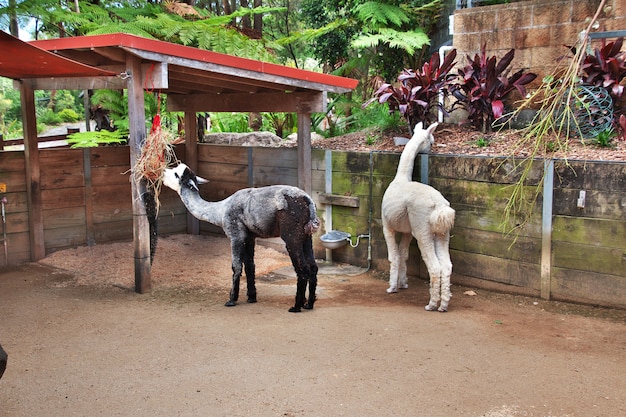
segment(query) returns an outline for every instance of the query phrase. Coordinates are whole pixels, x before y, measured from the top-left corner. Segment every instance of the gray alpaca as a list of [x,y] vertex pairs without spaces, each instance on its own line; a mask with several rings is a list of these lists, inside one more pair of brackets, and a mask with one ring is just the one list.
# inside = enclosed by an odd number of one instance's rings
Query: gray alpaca
[[431,310],[447,311],[451,295],[450,286],[450,278],[452,267],[449,252],[450,231],[454,225],[455,211],[441,193],[432,187],[412,180],[415,156],[421,152],[429,152],[434,140],[433,133],[437,127],[437,123],[431,125],[425,130],[420,122],[415,128],[413,136],[406,145],[401,155],[396,175],[383,195],[381,210],[382,216],[383,232],[388,250],[388,259],[390,263],[390,273],[388,293],[395,293],[399,288],[407,288],[407,263],[410,241],[415,237],[423,259],[427,267],[430,278],[430,300],[424,309]]
[[[215,225],[222,227],[231,244],[233,277],[230,297],[225,306],[235,306],[238,299],[242,265],[246,273],[248,303],[256,302],[255,272],[254,255],[256,238],[282,237],[297,275],[297,286],[295,304],[289,311],[300,312],[301,308],[312,309],[314,305],[318,270],[314,256],[312,244],[312,235],[319,227],[315,205],[310,196],[297,187],[282,185],[241,189],[220,202],[208,202],[200,197],[198,185],[208,181],[196,176],[184,163],[176,167],[166,169],[163,178],[163,184],[177,192],[190,213],[197,218]],[[304,298],[308,282],[309,292],[308,301]]]

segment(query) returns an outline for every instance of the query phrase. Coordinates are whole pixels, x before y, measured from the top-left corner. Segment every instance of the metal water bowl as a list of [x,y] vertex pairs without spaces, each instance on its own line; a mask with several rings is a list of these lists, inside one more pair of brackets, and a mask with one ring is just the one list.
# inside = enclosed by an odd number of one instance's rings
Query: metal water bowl
[[320,237],[321,245],[328,249],[337,249],[342,247],[346,245],[350,241],[351,235],[346,232],[334,230],[328,232]]

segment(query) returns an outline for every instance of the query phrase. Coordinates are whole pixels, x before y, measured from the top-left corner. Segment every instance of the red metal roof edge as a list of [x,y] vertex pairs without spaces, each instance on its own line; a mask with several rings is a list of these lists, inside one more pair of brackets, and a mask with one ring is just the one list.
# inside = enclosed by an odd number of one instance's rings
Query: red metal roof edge
[[49,51],[119,46],[138,49],[155,53],[222,65],[252,71],[317,83],[353,90],[357,85],[359,81],[349,78],[326,74],[279,65],[200,49],[158,40],[145,38],[129,34],[117,33],[115,34],[72,37],[32,41],[28,43]]
[[15,79],[50,77],[79,77],[112,76],[116,73],[88,65],[53,53],[49,51],[23,41],[7,33],[0,31],[0,45],[2,45],[2,54],[0,57],[0,75]]

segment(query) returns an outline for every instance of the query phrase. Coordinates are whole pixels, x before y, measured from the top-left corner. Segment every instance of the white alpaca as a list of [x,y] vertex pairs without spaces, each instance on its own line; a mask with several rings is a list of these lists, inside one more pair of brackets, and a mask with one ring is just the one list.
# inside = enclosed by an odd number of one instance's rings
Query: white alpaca
[[[396,175],[384,194],[382,202],[382,217],[383,231],[388,250],[388,259],[390,263],[390,273],[388,293],[396,293],[398,288],[408,288],[406,263],[409,253],[409,247],[412,237],[416,238],[422,257],[427,267],[430,278],[430,300],[425,309],[431,311],[437,309],[442,312],[447,311],[451,295],[450,286],[450,276],[453,269],[449,254],[450,231],[454,224],[455,212],[450,206],[449,202],[433,187],[412,180],[415,156],[419,153],[428,153],[434,141],[433,133],[437,126],[436,122],[424,130],[421,123],[415,127],[414,134],[402,152]],[[399,243],[396,238],[396,234],[400,235]]]

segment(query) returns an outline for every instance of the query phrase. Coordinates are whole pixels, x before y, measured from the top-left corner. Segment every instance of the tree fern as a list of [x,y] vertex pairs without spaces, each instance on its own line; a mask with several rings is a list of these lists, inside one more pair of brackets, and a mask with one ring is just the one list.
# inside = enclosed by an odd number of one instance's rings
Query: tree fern
[[412,55],[424,46],[430,44],[430,40],[426,34],[419,29],[414,31],[402,32],[389,28],[382,28],[376,33],[361,35],[352,42],[352,46],[356,48],[370,48],[375,47],[380,44],[386,44],[390,47],[404,50],[407,54]]
[[394,26],[399,28],[404,24],[410,22],[410,19],[404,10],[397,6],[378,2],[370,2],[372,1],[358,5],[355,9],[356,15],[358,19],[374,28]]

